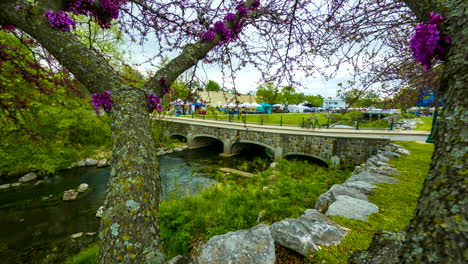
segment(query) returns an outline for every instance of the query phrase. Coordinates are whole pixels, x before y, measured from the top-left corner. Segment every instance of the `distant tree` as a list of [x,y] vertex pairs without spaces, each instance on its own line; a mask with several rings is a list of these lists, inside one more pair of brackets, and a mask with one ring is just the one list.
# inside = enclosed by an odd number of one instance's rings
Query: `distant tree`
[[305,97],[305,101],[306,101],[310,104],[314,105],[316,107],[321,107],[323,104],[323,100],[324,98],[320,95],[315,95],[317,96],[312,95],[308,95],[306,96]]
[[216,82],[211,80],[209,80],[205,88],[206,91],[214,91],[216,92],[221,90],[221,86]]
[[256,94],[258,103],[259,102],[264,102],[270,104],[274,104],[278,103],[279,96],[279,92],[277,88],[275,87],[273,83],[269,82],[258,86]]

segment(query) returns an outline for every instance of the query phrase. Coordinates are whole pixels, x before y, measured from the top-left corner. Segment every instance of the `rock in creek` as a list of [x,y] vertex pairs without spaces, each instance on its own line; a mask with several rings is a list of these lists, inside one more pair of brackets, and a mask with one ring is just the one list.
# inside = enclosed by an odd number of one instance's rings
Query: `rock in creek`
[[66,201],[69,200],[75,200],[77,197],[79,193],[80,192],[78,192],[74,190],[69,190],[64,192],[63,197],[62,199]]
[[37,175],[36,174],[31,172],[32,173],[29,173],[21,177],[18,181],[21,182],[28,182],[33,180],[37,178]]

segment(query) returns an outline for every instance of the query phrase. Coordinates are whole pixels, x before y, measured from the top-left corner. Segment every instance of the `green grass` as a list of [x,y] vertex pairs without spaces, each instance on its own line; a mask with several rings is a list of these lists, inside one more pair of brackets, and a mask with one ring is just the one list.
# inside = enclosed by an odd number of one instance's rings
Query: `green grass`
[[308,260],[312,263],[347,263],[347,260],[354,250],[366,250],[372,239],[373,235],[376,230],[383,229],[397,231],[401,230],[406,227],[413,216],[424,180],[428,172],[433,148],[433,144],[422,144],[414,142],[399,142],[397,143],[411,151],[411,155],[407,156],[401,156],[399,159],[388,162],[403,174],[391,176],[400,180],[398,184],[394,185],[386,184],[379,187],[369,198],[370,202],[375,204],[381,209],[379,213],[370,215],[368,222],[365,222],[337,217],[331,217],[335,222],[352,230],[347,235],[339,245],[322,249]]
[[99,248],[98,243],[93,243],[87,248],[83,250],[78,254],[74,256],[69,257],[65,262],[65,264],[94,264],[98,262],[98,256]]
[[420,117],[418,118],[424,122],[425,123],[418,124],[415,130],[418,131],[431,131],[433,118],[431,117]]
[[228,174],[217,173],[218,184],[196,196],[164,202],[160,205],[161,225],[161,235],[169,258],[181,254],[186,254],[200,246],[213,236],[241,229],[248,229],[260,223],[270,224],[288,217],[299,217],[308,208],[313,208],[317,198],[322,193],[326,192],[333,184],[342,182],[350,175],[349,171],[324,168],[304,162],[295,162],[283,160],[278,163],[276,170],[269,169],[251,178]]

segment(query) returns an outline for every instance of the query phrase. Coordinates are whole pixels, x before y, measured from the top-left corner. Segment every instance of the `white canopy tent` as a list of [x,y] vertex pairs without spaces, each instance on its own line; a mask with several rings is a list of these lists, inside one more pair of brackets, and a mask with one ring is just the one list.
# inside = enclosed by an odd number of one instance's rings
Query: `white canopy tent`
[[177,105],[182,106],[180,105],[185,105],[184,101],[180,100],[182,99],[177,99],[177,100],[170,103],[172,105]]

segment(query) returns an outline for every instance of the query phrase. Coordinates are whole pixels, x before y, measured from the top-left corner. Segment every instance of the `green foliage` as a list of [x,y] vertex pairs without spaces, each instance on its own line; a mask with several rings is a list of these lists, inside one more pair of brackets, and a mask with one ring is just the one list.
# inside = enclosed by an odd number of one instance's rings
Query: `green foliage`
[[431,117],[419,117],[420,120],[424,122],[423,123],[417,124],[416,131],[431,131],[432,127],[433,118]]
[[205,88],[206,91],[220,91],[221,87],[217,82],[210,80],[209,80]]
[[256,93],[258,103],[259,102],[264,102],[269,104],[272,105],[279,102],[278,101],[279,92],[278,90],[274,85],[274,84],[270,82],[259,86]]
[[307,95],[309,96],[305,96],[305,101],[306,101],[311,104],[315,106],[316,107],[322,107],[323,103],[323,99],[325,99],[320,95],[315,96],[313,95]]
[[98,258],[99,248],[98,243],[93,243],[87,248],[83,250],[78,254],[74,256],[69,257],[65,262],[65,264],[93,264],[98,263]]
[[169,257],[188,253],[193,247],[207,241],[210,237],[231,231],[250,228],[259,223],[269,224],[288,217],[299,217],[306,208],[313,208],[316,200],[320,194],[327,191],[333,184],[343,182],[349,175],[350,171],[340,170],[332,170],[307,163],[281,160],[275,169],[269,169],[253,177],[248,178],[230,174],[217,173],[216,177],[219,182],[213,187],[196,196],[164,202],[160,205],[161,236]]
[[411,155],[407,156],[402,155],[399,159],[388,162],[403,174],[391,176],[399,179],[399,183],[394,185],[390,184],[383,184],[372,193],[369,197],[370,202],[375,204],[379,207],[380,213],[370,215],[368,222],[346,219],[338,217],[330,217],[339,224],[353,230],[346,235],[341,244],[323,249],[311,257],[311,263],[347,263],[347,260],[354,250],[365,250],[369,246],[375,231],[382,229],[399,231],[406,227],[414,215],[417,203],[423,184],[428,172],[433,148],[433,144],[422,144],[414,142],[399,142],[397,143],[411,151]]
[[[108,116],[97,117],[91,109],[89,97],[82,98],[78,94],[71,91],[74,85],[70,78],[66,88],[61,84],[66,77],[66,73],[38,72],[32,68],[34,59],[29,49],[10,36],[0,32],[0,43],[8,46],[13,50],[17,48],[18,56],[2,63],[0,79],[0,84],[3,88],[0,93],[0,128],[0,174],[14,175],[32,171],[36,171],[40,173],[50,173],[62,168],[66,168],[78,159],[91,156],[93,150],[97,148],[108,147],[110,143],[110,129]],[[37,78],[30,77],[25,72],[33,75]],[[1,52],[10,52],[7,48]]]

